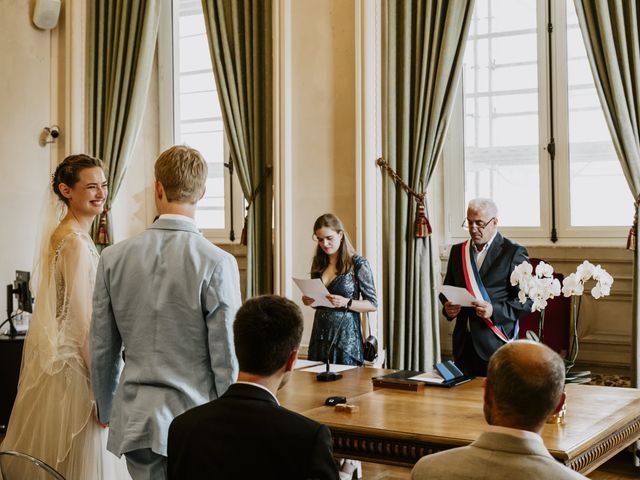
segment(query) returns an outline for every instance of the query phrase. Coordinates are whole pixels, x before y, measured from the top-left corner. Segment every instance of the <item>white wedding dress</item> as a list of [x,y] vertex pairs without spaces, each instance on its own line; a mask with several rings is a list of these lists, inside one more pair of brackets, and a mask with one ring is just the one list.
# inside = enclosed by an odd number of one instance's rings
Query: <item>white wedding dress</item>
[[5,439],[0,449],[23,452],[41,459],[61,473],[68,480],[116,480],[129,478],[124,458],[120,459],[106,450],[108,430],[100,427],[95,420],[95,407],[89,376],[88,332],[91,318],[93,289],[99,255],[88,233],[67,229],[55,232],[41,249],[34,311],[29,330],[25,340],[18,390]]

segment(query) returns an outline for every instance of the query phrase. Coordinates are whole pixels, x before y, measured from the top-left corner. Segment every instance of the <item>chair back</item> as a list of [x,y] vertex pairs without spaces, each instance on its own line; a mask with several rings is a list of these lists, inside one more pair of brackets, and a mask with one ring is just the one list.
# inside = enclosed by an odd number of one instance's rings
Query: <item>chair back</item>
[[65,480],[63,476],[43,461],[24,453],[13,451],[4,451],[0,453],[0,480]]
[[[565,358],[569,349],[570,327],[570,319],[571,299],[566,297],[561,295],[549,300],[545,309],[544,328],[544,337],[542,342]],[[526,338],[526,332],[530,330],[537,334],[540,312],[532,312],[520,318],[519,323],[519,338]],[[529,263],[535,268],[542,260],[538,258],[530,258]],[[563,274],[554,272],[554,277],[562,283],[564,276]]]

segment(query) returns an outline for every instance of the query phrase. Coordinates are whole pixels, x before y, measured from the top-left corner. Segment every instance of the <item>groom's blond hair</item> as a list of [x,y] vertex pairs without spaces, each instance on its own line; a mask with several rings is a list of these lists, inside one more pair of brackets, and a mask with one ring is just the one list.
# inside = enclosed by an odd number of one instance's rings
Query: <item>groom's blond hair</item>
[[155,178],[163,185],[167,200],[171,202],[196,204],[204,193],[208,170],[207,164],[202,155],[198,150],[182,145],[175,145],[160,154],[155,164]]

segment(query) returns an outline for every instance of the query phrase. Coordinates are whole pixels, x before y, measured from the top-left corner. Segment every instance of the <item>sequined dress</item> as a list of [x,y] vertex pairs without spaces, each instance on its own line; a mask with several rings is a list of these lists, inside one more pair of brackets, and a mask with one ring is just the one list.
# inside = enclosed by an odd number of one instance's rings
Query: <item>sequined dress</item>
[[[363,355],[363,341],[362,337],[360,313],[339,309],[317,308],[315,313],[308,354],[308,360],[326,361],[328,356],[331,363],[362,366],[364,362]],[[368,262],[364,257],[357,255],[352,255],[354,266],[353,271],[337,275],[327,287],[330,293],[357,300],[367,300],[373,305],[377,307],[377,300],[372,271]],[[322,274],[312,274],[312,278],[320,278]]]

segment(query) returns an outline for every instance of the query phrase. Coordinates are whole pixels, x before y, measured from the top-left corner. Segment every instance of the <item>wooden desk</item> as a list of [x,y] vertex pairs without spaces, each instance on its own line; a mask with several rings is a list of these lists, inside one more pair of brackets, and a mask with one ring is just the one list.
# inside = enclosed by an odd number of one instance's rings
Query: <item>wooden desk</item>
[[393,370],[370,368],[355,368],[341,372],[344,378],[330,382],[317,382],[315,373],[299,371],[294,371],[288,384],[278,392],[278,400],[283,406],[300,413],[324,405],[325,399],[330,396],[341,395],[347,397],[348,402],[352,403],[357,396],[374,391],[371,378],[393,372]]
[[[344,379],[326,384],[315,382],[315,375],[304,372],[294,372],[292,383],[283,389],[279,396],[282,404],[330,427],[334,441],[334,450],[337,455],[380,463],[411,466],[424,455],[471,443],[487,428],[483,415],[482,380],[478,379],[451,389],[428,387],[416,392],[387,389],[374,389],[369,378],[380,374],[380,370],[358,369],[345,373]],[[590,472],[640,437],[640,390],[571,384],[566,387],[568,411],[565,425],[545,425],[542,436],[546,446],[556,459],[584,474]],[[331,395],[346,395],[350,403],[360,406],[359,412],[351,414],[335,412],[333,408],[322,406],[325,398]]]

